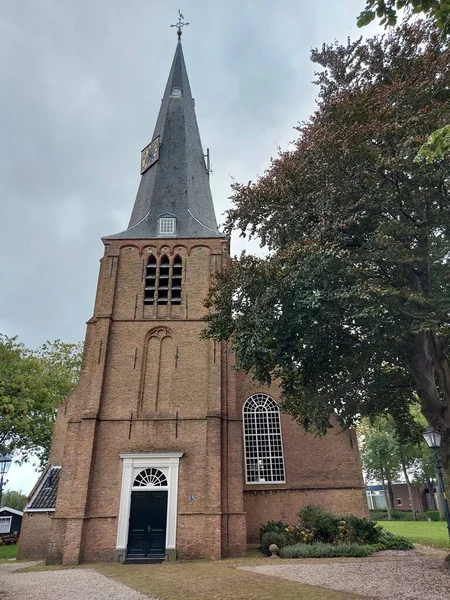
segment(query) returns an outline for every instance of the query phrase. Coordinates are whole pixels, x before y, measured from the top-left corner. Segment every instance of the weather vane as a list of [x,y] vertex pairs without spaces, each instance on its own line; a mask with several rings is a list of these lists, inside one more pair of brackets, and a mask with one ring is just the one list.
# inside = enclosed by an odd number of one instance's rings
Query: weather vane
[[180,38],[182,34],[182,27],[183,27],[190,24],[189,22],[184,22],[184,17],[181,13],[180,9],[178,9],[178,13],[179,17],[178,22],[175,24],[171,25],[171,27],[176,27],[178,28],[177,33],[178,37]]

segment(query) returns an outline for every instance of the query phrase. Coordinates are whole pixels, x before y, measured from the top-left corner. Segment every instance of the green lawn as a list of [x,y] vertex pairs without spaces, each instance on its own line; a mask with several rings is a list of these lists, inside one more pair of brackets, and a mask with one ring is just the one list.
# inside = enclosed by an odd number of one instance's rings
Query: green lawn
[[16,544],[12,544],[10,545],[4,545],[0,546],[0,560],[3,559],[16,558],[17,554],[17,546]]
[[447,528],[445,522],[397,521],[379,521],[378,524],[395,534],[401,535],[414,542],[441,548],[450,548],[449,538]]

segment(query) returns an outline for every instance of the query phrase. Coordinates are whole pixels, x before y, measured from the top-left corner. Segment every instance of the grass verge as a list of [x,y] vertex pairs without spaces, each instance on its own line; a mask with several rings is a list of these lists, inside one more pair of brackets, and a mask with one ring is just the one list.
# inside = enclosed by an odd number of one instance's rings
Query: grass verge
[[[154,595],[163,600],[235,600],[271,600],[278,597],[287,600],[356,600],[359,596],[311,586],[241,570],[236,567],[247,565],[251,561],[241,560],[211,562],[201,561],[166,563],[159,565],[139,565],[97,564],[93,567],[99,572],[118,580],[141,592]],[[257,564],[272,564],[269,559],[264,559]]]
[[381,521],[377,523],[387,530],[395,534],[403,536],[414,542],[435,547],[448,549],[450,546],[447,528],[445,522],[425,522],[403,521]]
[[17,544],[11,544],[9,545],[4,545],[0,546],[0,560],[3,559],[7,559],[16,558],[17,556]]

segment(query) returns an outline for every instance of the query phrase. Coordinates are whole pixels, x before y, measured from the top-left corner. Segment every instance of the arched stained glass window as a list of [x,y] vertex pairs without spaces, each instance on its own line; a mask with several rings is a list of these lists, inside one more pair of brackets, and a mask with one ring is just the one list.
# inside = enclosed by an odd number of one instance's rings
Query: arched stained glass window
[[254,394],[246,401],[243,408],[243,418],[245,451],[246,483],[285,483],[285,475],[280,416],[278,405],[272,398],[265,394]]
[[134,487],[160,487],[168,485],[166,476],[164,474],[160,469],[154,468],[146,468],[138,473],[135,478],[133,484]]

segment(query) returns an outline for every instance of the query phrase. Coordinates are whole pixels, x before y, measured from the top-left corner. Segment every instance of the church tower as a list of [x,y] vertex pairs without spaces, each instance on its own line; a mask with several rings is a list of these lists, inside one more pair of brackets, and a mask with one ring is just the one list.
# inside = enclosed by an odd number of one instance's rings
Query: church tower
[[182,49],[180,20],[175,54],[152,138],[141,154],[141,179],[128,227],[119,233],[105,236],[93,317],[88,322],[80,381],[58,411],[48,466],[30,495],[24,518],[19,553],[20,558],[46,558],[47,563],[75,564],[92,561],[141,562],[177,558],[216,558],[244,555],[247,541],[256,541],[260,525],[270,519],[282,519],[294,524],[300,505],[319,503],[328,509],[364,514],[364,496],[359,459],[354,433],[337,430],[323,441],[305,435],[299,426],[278,409],[279,390],[258,387],[250,376],[234,371],[226,345],[202,339],[204,303],[214,275],[229,262],[229,239],[218,231],[209,183],[209,166],[203,150]]
[[241,436],[240,423],[222,420],[234,410],[228,399],[228,356],[220,344],[200,339],[205,311],[204,303],[214,272],[221,269],[229,258],[229,239],[218,231],[209,182],[209,173],[202,147],[179,33],[178,42],[152,139],[141,154],[141,181],[127,230],[103,238],[105,250],[101,263],[94,313],[88,324],[81,380],[59,412],[52,445],[50,463],[62,465],[47,560],[68,564],[96,560],[137,560],[177,555],[216,558],[245,551],[245,524],[242,495],[242,476],[223,483],[228,461],[242,463],[239,442],[230,457],[222,440]]

